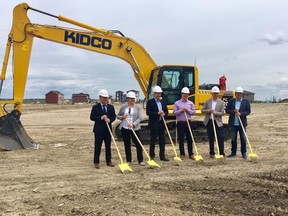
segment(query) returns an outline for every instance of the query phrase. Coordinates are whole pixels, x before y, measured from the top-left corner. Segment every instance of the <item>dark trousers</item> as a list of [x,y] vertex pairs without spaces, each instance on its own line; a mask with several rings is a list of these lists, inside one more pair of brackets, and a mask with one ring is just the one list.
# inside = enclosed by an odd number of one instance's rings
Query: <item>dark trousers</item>
[[[187,122],[178,122],[177,125],[178,138],[179,144],[180,155],[181,155],[185,156],[184,141],[185,136],[186,134],[187,144],[187,145],[189,157],[193,155],[192,138],[188,127]],[[189,122],[191,129],[192,130],[191,122]]]
[[151,135],[150,143],[149,154],[152,159],[156,158],[155,157],[155,146],[157,138],[158,136],[159,144],[159,150],[160,148],[159,155],[160,159],[164,159],[165,157],[165,146],[164,131],[164,127],[163,122],[159,122],[157,125],[157,127],[154,126],[154,127],[150,129],[150,137]]
[[[126,161],[129,162],[133,161],[132,160],[131,145],[131,137],[136,147],[137,155],[137,159],[138,163],[143,162],[143,152],[142,148],[140,144],[136,138],[132,130],[129,130],[122,127],[121,130],[122,135],[124,143],[126,157]],[[141,140],[140,133],[140,131],[138,130],[134,132],[136,133],[136,134],[139,139],[140,140]]]
[[94,133],[95,142],[94,143],[95,148],[94,149],[94,164],[99,164],[100,160],[99,160],[101,152],[102,143],[104,140],[105,145],[106,159],[106,163],[111,162],[111,137],[109,132],[107,128],[104,133],[99,134]]
[[[246,138],[243,130],[241,126],[231,126],[231,153],[232,155],[236,155],[237,151],[237,135],[238,131],[240,135],[241,148],[241,151],[242,155],[246,153]],[[246,128],[243,129],[246,131]]]
[[[209,154],[211,155],[215,155],[214,146],[215,135],[214,132],[212,120],[210,119],[208,122],[207,127],[207,131],[209,142]],[[223,131],[223,127],[218,127],[218,126],[215,120],[214,119],[215,128],[218,140],[218,144],[219,152],[220,155],[224,155],[224,142]]]

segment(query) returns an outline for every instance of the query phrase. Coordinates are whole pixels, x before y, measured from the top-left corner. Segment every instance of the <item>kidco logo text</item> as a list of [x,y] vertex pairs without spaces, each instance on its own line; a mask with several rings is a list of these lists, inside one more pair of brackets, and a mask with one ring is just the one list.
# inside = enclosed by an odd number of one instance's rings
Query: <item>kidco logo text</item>
[[86,46],[91,46],[96,48],[100,48],[104,49],[109,50],[112,48],[112,41],[108,39],[104,39],[99,37],[93,36],[92,37],[89,35],[78,33],[73,32],[65,31],[64,40],[66,42],[70,42],[76,44],[80,44]]

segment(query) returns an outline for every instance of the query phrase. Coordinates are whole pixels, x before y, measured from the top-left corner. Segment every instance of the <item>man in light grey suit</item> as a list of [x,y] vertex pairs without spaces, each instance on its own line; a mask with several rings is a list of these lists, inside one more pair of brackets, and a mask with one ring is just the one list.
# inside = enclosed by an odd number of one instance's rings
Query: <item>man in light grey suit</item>
[[204,124],[207,128],[207,132],[209,140],[209,150],[210,158],[215,158],[214,143],[215,138],[212,120],[210,115],[214,115],[214,120],[216,132],[218,140],[219,151],[220,155],[226,156],[225,155],[224,151],[224,147],[223,126],[222,117],[224,114],[225,104],[222,100],[218,98],[218,93],[220,92],[219,87],[215,86],[211,89],[212,97],[205,102],[201,111],[203,113],[205,113]]

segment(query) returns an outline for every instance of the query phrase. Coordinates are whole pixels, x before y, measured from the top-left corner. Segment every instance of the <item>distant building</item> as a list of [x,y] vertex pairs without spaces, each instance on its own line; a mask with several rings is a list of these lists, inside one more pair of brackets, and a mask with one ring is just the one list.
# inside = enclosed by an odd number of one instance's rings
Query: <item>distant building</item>
[[60,93],[62,92],[56,91],[51,91],[45,94],[45,103],[50,104],[57,104],[61,105],[64,104],[64,94]]
[[248,91],[244,90],[243,94],[243,98],[247,99],[250,103],[254,103],[254,97],[255,93]]
[[115,96],[115,102],[124,102],[125,100],[126,99],[122,96],[124,96],[124,92],[119,90],[120,91],[116,91]]
[[89,94],[80,93],[78,94],[72,94],[72,104],[79,103],[90,103],[91,99],[90,101],[90,97]]

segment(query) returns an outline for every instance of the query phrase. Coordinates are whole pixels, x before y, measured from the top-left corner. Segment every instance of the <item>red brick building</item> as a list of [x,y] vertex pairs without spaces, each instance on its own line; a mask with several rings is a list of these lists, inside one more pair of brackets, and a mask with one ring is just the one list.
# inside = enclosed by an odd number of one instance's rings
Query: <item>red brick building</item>
[[50,104],[60,104],[58,105],[64,104],[64,94],[60,93],[62,92],[56,91],[51,91],[45,94],[45,103]]
[[72,94],[72,102],[73,104],[78,103],[90,103],[90,98],[89,94],[80,93],[78,94]]

